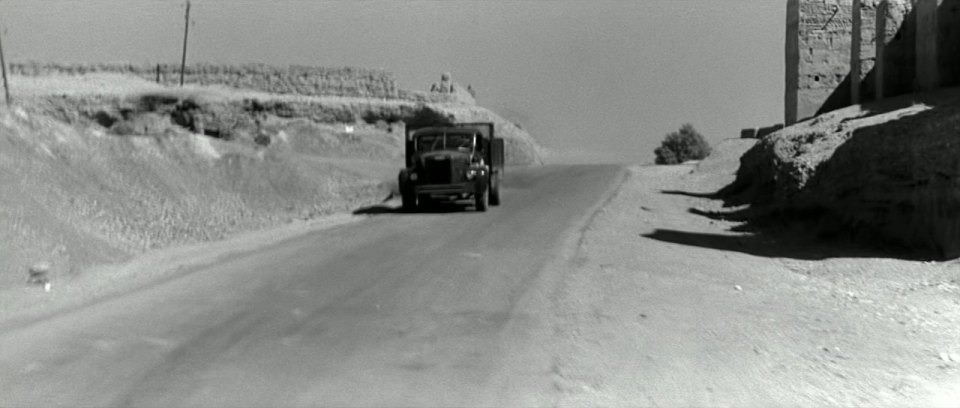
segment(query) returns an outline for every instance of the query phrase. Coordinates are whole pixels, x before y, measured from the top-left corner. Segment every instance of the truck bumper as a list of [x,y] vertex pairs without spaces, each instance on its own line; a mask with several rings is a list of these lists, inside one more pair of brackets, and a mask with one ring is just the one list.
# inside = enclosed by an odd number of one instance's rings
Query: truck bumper
[[413,187],[417,195],[442,195],[449,196],[463,194],[472,194],[476,192],[478,184],[477,182],[470,182],[466,183],[451,184],[437,185],[418,185]]

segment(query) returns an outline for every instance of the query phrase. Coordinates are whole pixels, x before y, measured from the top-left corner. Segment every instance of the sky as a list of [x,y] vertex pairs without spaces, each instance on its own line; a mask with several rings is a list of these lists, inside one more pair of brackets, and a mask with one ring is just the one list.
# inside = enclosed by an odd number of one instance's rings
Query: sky
[[[665,135],[689,121],[712,143],[739,136],[740,128],[771,125],[783,121],[785,0],[386,0],[192,0],[188,62],[289,64],[381,68],[395,73],[403,88],[426,91],[445,72],[450,72],[455,82],[475,88],[478,103],[523,126],[542,144],[573,161],[648,163]],[[0,0],[0,24],[3,28],[3,46],[8,61],[178,63],[181,55],[185,0]]]

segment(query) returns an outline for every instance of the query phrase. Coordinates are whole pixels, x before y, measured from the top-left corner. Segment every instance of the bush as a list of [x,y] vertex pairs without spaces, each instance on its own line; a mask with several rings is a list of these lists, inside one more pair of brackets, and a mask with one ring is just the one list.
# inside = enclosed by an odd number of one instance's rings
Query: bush
[[689,160],[700,160],[706,157],[711,153],[711,149],[709,145],[699,132],[690,124],[684,124],[678,131],[668,134],[662,143],[661,146],[655,149],[656,160],[655,164],[675,164],[682,163]]

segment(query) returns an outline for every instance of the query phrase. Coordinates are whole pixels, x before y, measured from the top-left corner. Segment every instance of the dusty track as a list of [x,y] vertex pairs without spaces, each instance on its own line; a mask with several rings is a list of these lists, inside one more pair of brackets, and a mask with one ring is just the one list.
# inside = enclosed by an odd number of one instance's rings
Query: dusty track
[[503,366],[514,367],[515,362],[503,360],[527,343],[518,341],[528,329],[543,324],[544,319],[520,308],[528,292],[541,287],[541,272],[561,250],[569,233],[613,186],[622,170],[616,167],[549,167],[508,174],[504,205],[485,213],[382,214],[365,221],[312,234],[189,273],[184,276],[28,325],[4,330],[0,342],[0,394],[6,397],[3,405],[166,406],[196,405],[259,406],[290,405],[465,405],[513,398],[498,391]]

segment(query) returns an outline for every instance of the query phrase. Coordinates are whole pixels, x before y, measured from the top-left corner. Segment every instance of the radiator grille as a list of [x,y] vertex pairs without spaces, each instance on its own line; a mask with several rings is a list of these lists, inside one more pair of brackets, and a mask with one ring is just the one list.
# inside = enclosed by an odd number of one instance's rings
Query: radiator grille
[[453,162],[450,158],[442,157],[435,157],[425,160],[426,180],[427,184],[448,184],[452,182],[454,170]]

